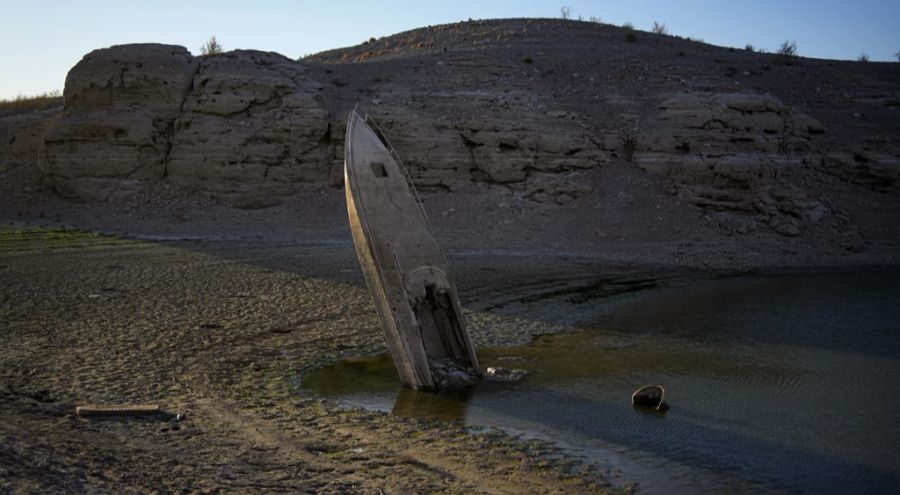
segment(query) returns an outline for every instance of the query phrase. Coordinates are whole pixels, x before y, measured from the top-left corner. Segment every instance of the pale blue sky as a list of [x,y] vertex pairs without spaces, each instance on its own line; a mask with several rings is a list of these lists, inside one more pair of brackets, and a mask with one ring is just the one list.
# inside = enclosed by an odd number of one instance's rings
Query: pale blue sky
[[897,61],[894,54],[900,50],[900,0],[745,0],[741,1],[715,0],[594,1],[582,0],[507,0],[405,1],[238,1],[36,0],[0,0],[0,45],[5,48],[0,58],[0,99],[64,88],[65,73],[88,52],[97,48],[132,42],[157,42],[183,45],[193,52],[210,36],[214,34],[226,49],[245,48],[279,52],[292,58],[332,48],[354,45],[373,36],[378,37],[418,27],[469,19],[521,17],[559,17],[561,5],[570,6],[573,16],[599,16],[603,22],[619,25],[630,20],[638,29],[649,30],[654,20],[667,24],[670,33],[697,38],[719,45],[743,47],[748,43],[774,51],[785,39],[796,40],[801,55],[821,58],[854,59],[864,52],[874,61]]

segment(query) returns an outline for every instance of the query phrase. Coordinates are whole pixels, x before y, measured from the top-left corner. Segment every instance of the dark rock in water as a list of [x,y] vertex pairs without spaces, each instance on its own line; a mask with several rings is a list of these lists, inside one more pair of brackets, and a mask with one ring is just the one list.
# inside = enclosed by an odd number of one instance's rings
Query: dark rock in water
[[647,385],[641,387],[632,394],[632,402],[634,406],[654,408],[659,411],[663,411],[668,409],[668,405],[665,401],[665,389],[660,385]]

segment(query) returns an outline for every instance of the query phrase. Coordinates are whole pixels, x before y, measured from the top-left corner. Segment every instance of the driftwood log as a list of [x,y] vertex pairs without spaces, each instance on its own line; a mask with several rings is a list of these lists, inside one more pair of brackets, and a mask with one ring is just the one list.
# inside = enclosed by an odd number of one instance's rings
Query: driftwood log
[[76,415],[83,417],[127,416],[143,416],[156,415],[161,413],[161,409],[159,405],[153,404],[127,405],[112,405],[107,404],[103,405],[84,405],[76,407]]

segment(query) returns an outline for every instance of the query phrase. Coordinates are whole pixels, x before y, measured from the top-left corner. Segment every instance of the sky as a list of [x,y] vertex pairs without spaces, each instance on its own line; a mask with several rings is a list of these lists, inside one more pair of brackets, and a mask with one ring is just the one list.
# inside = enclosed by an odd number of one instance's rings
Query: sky
[[329,49],[354,45],[373,37],[380,37],[415,28],[472,19],[523,17],[560,17],[560,7],[569,6],[573,18],[599,17],[602,22],[619,25],[630,21],[637,29],[649,30],[655,21],[665,24],[671,34],[701,39],[709,43],[742,48],[748,44],[774,52],[785,40],[796,41],[800,56],[854,60],[864,52],[873,61],[896,61],[900,45],[900,0],[678,0],[629,1],[625,0],[531,0],[379,1],[333,0],[304,1],[270,0],[241,1],[36,0],[0,0],[0,46],[6,47],[0,57],[0,100],[63,89],[66,73],[89,51],[118,44],[152,42],[182,45],[198,55],[200,46],[213,34],[226,50],[241,48],[274,51],[293,58]]

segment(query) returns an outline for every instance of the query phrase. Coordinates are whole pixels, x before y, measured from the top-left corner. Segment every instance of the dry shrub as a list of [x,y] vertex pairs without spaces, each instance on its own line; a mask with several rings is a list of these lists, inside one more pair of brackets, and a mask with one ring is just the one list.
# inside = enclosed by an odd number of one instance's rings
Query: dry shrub
[[63,96],[59,90],[52,91],[33,96],[19,95],[13,99],[0,99],[0,111],[8,112],[12,111],[15,112],[37,110],[41,110],[63,104]]
[[222,54],[224,50],[222,45],[218,42],[215,36],[213,34],[200,48],[201,56],[206,57],[214,56]]

